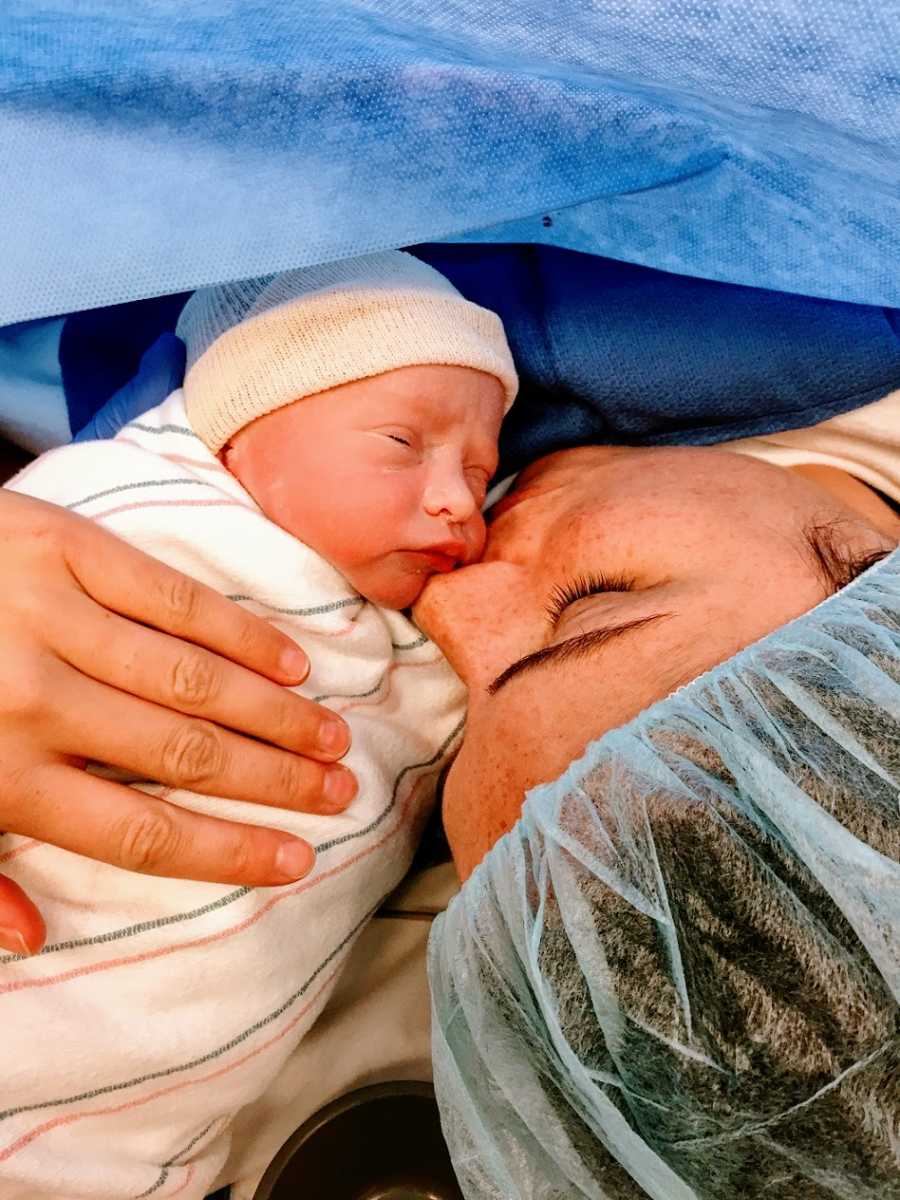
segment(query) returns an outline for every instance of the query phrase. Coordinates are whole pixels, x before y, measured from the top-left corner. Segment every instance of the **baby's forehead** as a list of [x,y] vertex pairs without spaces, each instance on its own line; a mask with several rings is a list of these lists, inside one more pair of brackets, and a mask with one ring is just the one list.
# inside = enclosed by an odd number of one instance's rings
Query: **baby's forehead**
[[430,366],[396,370],[358,382],[354,389],[358,398],[358,413],[368,419],[408,419],[419,428],[437,434],[464,431],[496,441],[504,408],[502,389],[498,381],[482,372],[451,366]]

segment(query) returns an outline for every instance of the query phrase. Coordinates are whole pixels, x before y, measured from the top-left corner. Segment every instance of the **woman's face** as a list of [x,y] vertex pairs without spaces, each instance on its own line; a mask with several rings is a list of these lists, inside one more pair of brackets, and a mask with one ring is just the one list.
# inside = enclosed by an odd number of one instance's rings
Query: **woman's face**
[[886,539],[829,493],[790,471],[715,449],[628,449],[589,447],[557,453],[537,462],[519,477],[515,490],[492,511],[484,561],[429,582],[415,611],[418,622],[442,648],[471,691],[465,741],[446,781],[443,817],[458,869],[465,879],[494,842],[517,821],[525,791],[554,778],[596,738],[748,644],[816,605],[829,591],[804,534],[809,527],[837,520],[851,548],[865,552],[887,546]]

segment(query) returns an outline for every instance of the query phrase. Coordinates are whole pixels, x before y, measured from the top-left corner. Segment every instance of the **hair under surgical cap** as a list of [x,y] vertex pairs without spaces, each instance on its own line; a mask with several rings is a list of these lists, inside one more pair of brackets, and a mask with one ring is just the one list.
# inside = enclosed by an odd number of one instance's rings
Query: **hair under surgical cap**
[[433,929],[430,948],[435,1074],[446,1138],[467,1200],[728,1200],[882,1200],[900,1195],[897,1153],[900,969],[900,551],[830,599],[597,741],[559,780],[529,793],[519,823],[492,850]]

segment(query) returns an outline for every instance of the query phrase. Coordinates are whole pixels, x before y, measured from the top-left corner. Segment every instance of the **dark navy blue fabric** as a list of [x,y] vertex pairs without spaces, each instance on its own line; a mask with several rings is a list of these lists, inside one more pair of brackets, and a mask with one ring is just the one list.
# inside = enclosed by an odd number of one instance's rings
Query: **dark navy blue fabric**
[[505,468],[517,468],[550,451],[587,442],[645,445],[702,444],[810,425],[875,400],[900,386],[900,311],[828,301],[690,278],[578,253],[546,247],[426,247],[416,252],[450,278],[466,296],[500,313],[522,378],[522,392],[504,425],[501,450]]
[[[190,293],[169,296],[75,313],[67,318],[60,337],[59,361],[72,434],[82,429],[113,394],[130,383],[138,372],[142,357],[162,332],[174,329],[179,314]],[[147,409],[159,401],[151,399]]]
[[[646,445],[701,444],[809,425],[879,398],[900,385],[900,313],[893,311],[693,279],[554,248],[521,246],[428,246],[415,249],[470,298],[501,314],[521,377],[521,394],[504,425],[501,449],[502,471],[515,469],[550,451],[591,441]],[[96,408],[109,397],[113,371],[91,363],[91,354],[107,355],[113,330],[128,328],[128,342],[117,362],[174,325],[184,298],[167,306],[154,302],[98,312],[94,329],[88,313],[67,321],[63,343],[71,347],[78,329],[86,339],[80,357],[68,356],[64,376],[80,407],[69,407],[73,432],[81,427],[88,397]],[[85,436],[105,436],[164,397],[180,381],[184,363],[181,343],[174,337],[148,351],[139,373],[111,403],[100,423]]]
[[184,343],[173,333],[163,332],[142,357],[135,376],[114,393],[75,434],[73,440],[77,442],[112,437],[127,423],[162,401],[171,391],[180,386],[184,378],[186,355]]
[[71,312],[378,250],[436,240],[545,243],[700,277],[868,304],[900,305],[900,26],[896,0],[312,0],[126,0],[4,0],[0,7],[0,145],[4,150],[0,200],[0,324]]

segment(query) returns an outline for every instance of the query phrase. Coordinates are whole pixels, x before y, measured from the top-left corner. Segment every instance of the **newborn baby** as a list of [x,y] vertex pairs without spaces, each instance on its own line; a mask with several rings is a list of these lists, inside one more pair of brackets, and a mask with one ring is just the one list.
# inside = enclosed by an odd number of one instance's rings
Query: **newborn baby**
[[353,738],[345,761],[359,780],[359,793],[334,794],[329,815],[285,812],[256,803],[251,779],[244,800],[226,800],[139,781],[134,784],[192,810],[286,829],[316,849],[285,865],[285,887],[263,890],[148,878],[23,839],[4,839],[4,870],[28,891],[48,919],[47,949],[35,958],[0,957],[0,1019],[4,1033],[4,1110],[0,1115],[0,1199],[206,1195],[217,1181],[237,1182],[233,1200],[248,1198],[269,1154],[268,1146],[233,1144],[230,1126],[237,1112],[256,1100],[290,1107],[297,1124],[329,1098],[328,1081],[304,1073],[302,1037],[323,1007],[357,933],[408,869],[441,767],[457,746],[464,718],[465,691],[438,651],[403,614],[430,576],[479,558],[485,537],[480,508],[496,462],[500,420],[516,394],[517,378],[499,318],[464,300],[444,278],[410,256],[394,252],[197,292],[178,324],[189,358],[184,387],[111,441],[63,448],[44,456],[15,479],[13,488],[65,505],[275,622],[306,650],[312,665],[301,692],[344,715]]

